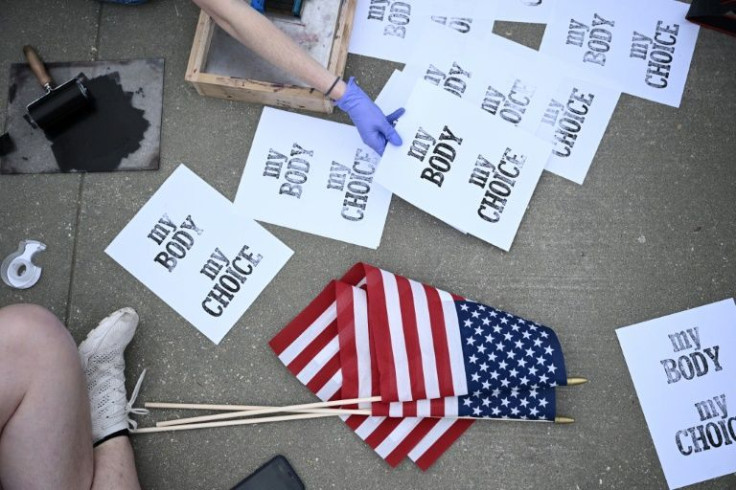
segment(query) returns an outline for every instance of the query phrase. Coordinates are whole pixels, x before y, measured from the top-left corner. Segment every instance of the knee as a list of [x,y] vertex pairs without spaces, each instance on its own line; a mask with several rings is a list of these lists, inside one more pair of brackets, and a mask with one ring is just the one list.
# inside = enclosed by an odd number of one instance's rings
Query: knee
[[5,344],[11,354],[24,355],[28,353],[53,357],[68,357],[72,352],[76,358],[76,346],[71,336],[66,328],[52,312],[40,306],[31,304],[18,304],[0,308],[0,345]]

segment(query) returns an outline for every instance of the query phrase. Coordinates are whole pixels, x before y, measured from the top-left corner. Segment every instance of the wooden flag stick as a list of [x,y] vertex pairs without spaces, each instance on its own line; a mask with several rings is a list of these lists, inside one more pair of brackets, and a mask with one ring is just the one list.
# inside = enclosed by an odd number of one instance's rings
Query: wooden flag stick
[[[190,424],[177,425],[161,427],[153,427],[137,429],[129,432],[132,434],[137,434],[154,433],[168,431],[177,431],[232,426],[247,425],[307,419],[327,417],[337,415],[338,410],[325,410],[326,413],[303,413],[279,416],[235,420]],[[507,422],[533,422],[552,423],[552,421],[540,420],[505,419],[484,418],[474,420],[500,421]],[[573,418],[565,417],[556,417],[553,423],[562,424],[569,424],[574,422]]]
[[[231,411],[257,410],[267,408],[273,408],[266,406],[237,405],[217,404],[192,404],[180,403],[158,402],[146,402],[144,406],[147,408],[162,409],[193,410]],[[378,402],[382,399],[379,395],[374,397],[338,400],[327,402],[320,402],[312,404],[311,408],[318,408],[347,405],[352,404]],[[285,409],[297,407],[300,405],[293,406],[281,407],[286,411],[292,411]]]
[[331,413],[327,414],[301,413],[291,415],[267,417],[261,418],[235,420],[193,424],[177,425],[173,426],[140,428],[130,431],[131,434],[136,434],[153,433],[167,431],[172,431],[189,430],[230,426],[247,425],[296,420],[335,416]]
[[[224,413],[218,418],[213,418],[217,416],[209,416],[195,417],[188,419],[176,419],[157,423],[156,427],[171,427],[193,423],[202,423],[231,418],[242,418],[241,412],[233,412],[227,414],[226,418]],[[301,409],[295,413],[322,414],[326,416],[351,415],[355,415],[372,416],[370,409],[340,409],[325,408],[321,409]],[[503,422],[534,422],[562,424],[569,424],[574,423],[574,419],[566,416],[556,416],[554,421],[541,419],[525,419],[503,418],[486,417],[482,418],[474,417],[457,417],[461,419],[478,420],[485,420]],[[247,416],[256,415],[252,412],[248,412]],[[443,418],[436,416],[428,416],[428,418]]]
[[527,422],[544,423],[567,424],[574,424],[574,419],[569,417],[563,416],[556,416],[554,420],[538,419],[524,419],[504,418],[484,417],[480,418],[476,417],[456,417],[462,419],[482,421],[505,422],[522,422],[529,423]]
[[261,409],[242,411],[230,411],[214,415],[209,415],[161,421],[156,423],[156,427],[166,427],[196,423],[200,423],[221,420],[243,418],[277,413],[314,414],[324,414],[325,416],[346,415],[362,415],[371,416],[371,411],[367,409],[316,408],[288,409],[283,409],[279,407],[264,407]]
[[567,379],[567,386],[575,386],[587,383],[588,379],[581,377],[570,377],[568,378]]
[[[157,423],[157,427],[163,427],[194,423],[200,423],[228,419],[285,412],[298,412],[337,406],[354,404],[373,401],[379,401],[381,397],[370,397],[370,398],[339,400],[328,402],[322,402],[281,407],[264,407],[255,409],[236,411],[232,411],[215,415],[210,415],[177,419],[159,422]],[[331,412],[326,415],[334,415],[337,413]]]
[[259,409],[266,408],[266,406],[258,405],[228,405],[206,404],[168,403],[170,402],[147,402],[144,404],[145,408],[158,409],[194,410],[226,411],[254,410]]

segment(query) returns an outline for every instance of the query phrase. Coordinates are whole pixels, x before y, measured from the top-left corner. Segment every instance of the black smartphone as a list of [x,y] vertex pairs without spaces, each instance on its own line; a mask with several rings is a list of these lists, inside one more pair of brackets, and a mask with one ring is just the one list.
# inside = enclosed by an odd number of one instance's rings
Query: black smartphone
[[293,468],[285,457],[281,455],[277,455],[235,486],[232,490],[305,490],[305,486]]

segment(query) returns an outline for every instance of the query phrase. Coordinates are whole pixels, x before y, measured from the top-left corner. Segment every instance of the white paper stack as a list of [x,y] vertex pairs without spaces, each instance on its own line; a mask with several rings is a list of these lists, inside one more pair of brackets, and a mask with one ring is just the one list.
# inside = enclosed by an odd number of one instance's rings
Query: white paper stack
[[619,99],[620,90],[588,75],[584,71],[498,36],[490,34],[482,40],[483,50],[472,49],[467,43],[459,45],[450,38],[437,35],[425,40],[423,49],[417,52],[403,71],[411,78],[434,84],[481,109],[486,117],[526,130],[553,144],[546,167],[550,171],[579,184],[583,183]]
[[395,72],[376,101],[386,114],[403,105],[407,111],[395,127],[404,140],[402,147],[388,146],[376,176],[378,182],[402,198],[453,226],[507,251],[511,246],[544,167],[578,183],[583,182],[620,95],[619,90],[535,51],[491,34],[476,38],[459,38],[446,32],[425,37],[402,72]]
[[685,17],[689,7],[688,3],[672,0],[652,0],[645,2],[634,0],[461,0],[450,2],[438,0],[358,0],[349,52],[404,63],[412,62],[417,51],[427,51],[425,39],[450,33],[459,39],[471,40],[470,51],[485,55],[487,47],[482,44],[482,37],[492,32],[494,20],[547,24],[540,51],[552,57],[581,68],[582,72],[601,79],[610,85],[619,85],[624,92],[660,103],[678,107],[681,101],[699,30],[697,25],[687,21]]
[[[460,230],[472,234],[506,251],[510,248],[543,169],[580,184],[584,182],[623,90],[666,104],[679,105],[699,29],[683,20],[688,5],[670,0],[653,0],[643,5],[632,0],[613,2],[601,0],[536,1],[432,0],[358,0],[350,52],[406,63],[404,70],[393,76],[376,102],[387,115],[402,106],[407,111],[395,127],[405,142],[401,147],[388,146],[382,160],[360,142],[353,127],[266,108],[263,114],[235,201],[239,209],[252,218],[372,248],[378,247],[392,192]],[[539,52],[492,34],[493,19],[549,23]]]

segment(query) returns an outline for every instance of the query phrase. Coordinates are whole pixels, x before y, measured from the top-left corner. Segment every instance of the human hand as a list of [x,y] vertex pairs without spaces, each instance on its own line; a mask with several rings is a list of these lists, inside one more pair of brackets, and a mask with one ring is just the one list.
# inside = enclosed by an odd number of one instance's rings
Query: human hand
[[336,105],[348,114],[355,125],[364,143],[369,146],[381,156],[383,153],[387,142],[397,146],[402,144],[402,140],[392,125],[404,114],[405,110],[402,107],[386,117],[381,110],[356,83],[352,76],[348,82],[344,95],[336,101]]

